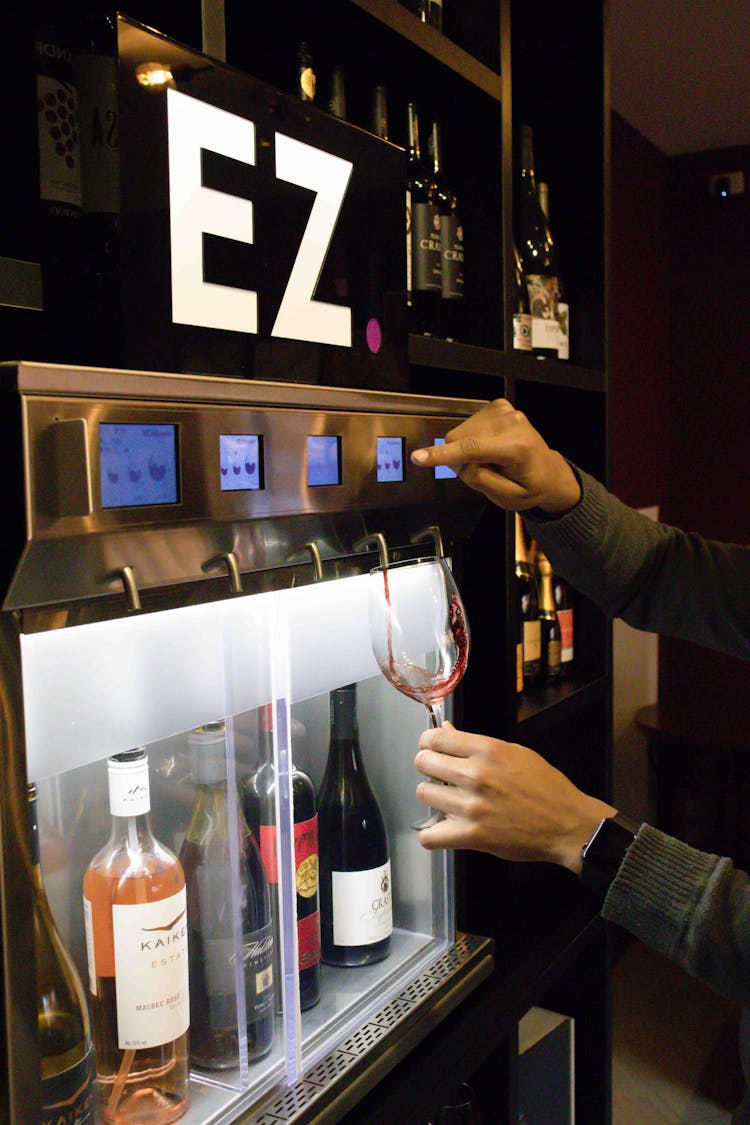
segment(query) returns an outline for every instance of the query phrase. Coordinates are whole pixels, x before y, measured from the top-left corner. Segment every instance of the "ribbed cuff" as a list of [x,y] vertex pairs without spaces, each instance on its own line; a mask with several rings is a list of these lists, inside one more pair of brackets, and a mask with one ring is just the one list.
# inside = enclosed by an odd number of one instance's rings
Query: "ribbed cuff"
[[701,852],[645,823],[627,853],[605,899],[601,915],[609,921],[618,924],[652,947],[669,956],[678,945],[688,920],[693,914],[696,904],[720,858]]
[[559,549],[576,553],[581,543],[589,540],[593,534],[597,535],[601,527],[609,497],[602,484],[595,478],[584,472],[571,462],[568,461],[578,480],[581,488],[581,496],[578,502],[568,511],[558,516],[543,512],[541,509],[532,509],[522,513],[524,521],[528,522],[530,530],[538,530],[542,539],[545,525],[554,524],[555,543]]

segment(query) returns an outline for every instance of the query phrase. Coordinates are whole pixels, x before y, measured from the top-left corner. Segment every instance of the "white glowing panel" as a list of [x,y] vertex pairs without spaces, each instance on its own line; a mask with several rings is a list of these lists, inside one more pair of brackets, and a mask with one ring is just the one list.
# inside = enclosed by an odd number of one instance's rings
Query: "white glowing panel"
[[183,608],[21,636],[28,777],[38,779],[170,736],[209,721],[258,707],[273,697],[271,647],[273,604],[272,595],[260,595]]
[[202,186],[201,150],[206,149],[250,165],[255,165],[255,123],[169,88],[167,95],[169,148],[169,172],[172,314],[173,322],[218,329],[257,333],[257,294],[252,290],[208,283],[203,281],[203,234],[207,233],[250,244],[254,241],[252,201]]

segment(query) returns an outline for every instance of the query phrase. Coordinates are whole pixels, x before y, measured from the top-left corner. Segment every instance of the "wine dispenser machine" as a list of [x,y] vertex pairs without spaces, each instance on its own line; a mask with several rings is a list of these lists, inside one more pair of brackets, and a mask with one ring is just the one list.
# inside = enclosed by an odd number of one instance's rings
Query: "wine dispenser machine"
[[[91,1009],[100,1121],[120,1120],[112,1106],[138,1089],[140,1045],[159,1035],[160,1006],[134,959],[122,958],[120,913],[140,903],[140,926],[167,892],[101,860],[113,823],[136,823],[123,810],[111,817],[108,760],[137,750],[147,753],[151,830],[170,858],[161,867],[188,891],[179,926],[139,937],[152,962],[190,961],[188,1125],[325,1120],[329,1104],[337,1121],[492,970],[492,945],[487,939],[455,933],[452,856],[423,849],[410,825],[426,813],[415,797],[417,741],[428,724],[424,707],[390,686],[372,654],[368,611],[369,571],[380,563],[446,554],[471,535],[484,503],[449,472],[417,469],[411,451],[441,439],[480,402],[234,379],[20,363],[0,367],[6,481],[0,626],[0,904],[2,918],[0,1109],[11,1122],[40,1121],[40,1079],[27,785],[37,785],[42,879],[52,915]],[[366,948],[355,966],[318,962],[318,920],[325,940],[330,904],[318,899],[318,868],[331,841],[311,835],[329,752],[333,704],[348,688],[348,736],[358,739],[358,765],[382,817],[388,847],[369,863],[381,869],[379,888],[336,944]],[[367,956],[372,937],[356,935],[373,922],[380,959]],[[116,903],[104,925],[100,899],[109,893]],[[297,807],[299,777],[304,777],[309,804]],[[113,965],[100,951],[115,932]],[[187,954],[176,947],[178,931],[187,935]]]

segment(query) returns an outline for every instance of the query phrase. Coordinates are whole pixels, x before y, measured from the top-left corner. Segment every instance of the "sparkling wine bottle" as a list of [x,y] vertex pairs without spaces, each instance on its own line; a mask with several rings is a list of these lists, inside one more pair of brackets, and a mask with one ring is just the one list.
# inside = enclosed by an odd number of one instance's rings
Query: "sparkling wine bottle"
[[392,927],[392,890],[388,840],[382,814],[365,772],[359,742],[356,708],[356,684],[334,690],[330,697],[330,739],[328,759],[319,795],[321,924],[323,961],[333,965],[356,966],[373,963],[389,956]]
[[562,668],[561,661],[561,632],[555,604],[552,580],[552,568],[546,556],[541,550],[537,549],[535,563],[539,579],[539,614],[541,637],[541,667],[540,672],[542,680],[547,683],[556,683],[560,678]]
[[259,851],[237,801],[235,820],[229,805],[224,722],[214,722],[194,730],[188,736],[197,784],[195,809],[180,853],[186,879],[190,984],[190,1058],[198,1068],[223,1069],[239,1065],[239,1032],[233,902],[236,894],[231,875],[231,834],[236,833],[239,895],[236,903],[241,916],[248,1055],[251,1060],[264,1056],[272,1047],[274,1026],[273,928],[268,887]]
[[[303,1011],[313,1007],[320,999],[320,969],[321,947],[319,893],[318,818],[314,787],[309,777],[296,767],[292,765],[292,778],[297,924],[300,1006]],[[269,704],[260,708],[258,714],[258,763],[248,776],[243,786],[243,803],[247,821],[260,842],[261,853],[275,905],[274,916],[278,924],[278,875],[275,810],[275,774],[273,760],[273,707]],[[277,932],[277,940],[280,948],[280,936]]]
[[532,323],[532,346],[534,354],[540,358],[557,358],[559,332],[557,307],[559,295],[559,283],[557,271],[556,252],[550,229],[540,203],[535,180],[533,138],[532,128],[523,125],[520,136],[521,146],[515,206],[515,238],[528,291]]
[[108,1125],[164,1125],[179,1118],[188,1108],[189,988],[185,878],[181,864],[172,853],[155,840],[151,832],[148,760],[143,748],[110,757],[108,767],[111,831],[109,841],[90,862],[84,877],[83,890],[89,972],[90,1005],[95,1046],[101,1118]]
[[562,674],[566,675],[571,669],[574,659],[574,610],[573,593],[568,583],[557,574],[553,574],[553,589],[561,635],[561,654]]
[[433,178],[421,158],[418,115],[415,103],[408,103],[408,141],[409,145],[407,199],[407,286],[409,297],[411,326],[415,332],[431,336],[437,330],[441,292],[440,218],[435,198],[436,191]]
[[523,626],[522,639],[522,676],[524,689],[530,688],[538,679],[541,668],[541,628],[539,616],[537,584],[533,568],[530,562],[521,517],[515,513],[515,568],[517,591],[517,611]]
[[96,1095],[94,1049],[85,994],[78,974],[55,925],[45,891],[41,870],[36,786],[30,783],[28,790],[32,876],[34,949],[39,1051],[41,1062],[41,1125],[54,1125],[63,1118],[81,1125],[95,1125]]

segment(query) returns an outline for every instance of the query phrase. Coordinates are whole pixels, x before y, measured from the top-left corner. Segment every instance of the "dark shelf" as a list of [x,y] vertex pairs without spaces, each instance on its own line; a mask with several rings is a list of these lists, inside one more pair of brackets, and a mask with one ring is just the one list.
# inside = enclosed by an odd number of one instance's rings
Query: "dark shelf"
[[351,0],[352,3],[453,71],[467,82],[499,102],[501,98],[501,76],[435,29],[423,23],[396,0]]
[[564,680],[560,685],[540,688],[523,697],[518,711],[518,725],[520,736],[526,738],[539,734],[563,722],[594,704],[606,699],[610,686],[609,676],[603,676],[584,683]]
[[604,371],[580,366],[566,361],[542,360],[516,352],[514,352],[510,361],[512,377],[518,381],[550,384],[560,387],[568,387],[605,393],[606,389],[606,376]]
[[414,334],[409,335],[409,360],[412,365],[505,378],[511,377],[518,382],[552,385],[601,393],[606,392],[606,376],[603,371],[587,368],[574,364],[552,360],[541,360],[497,349]]

